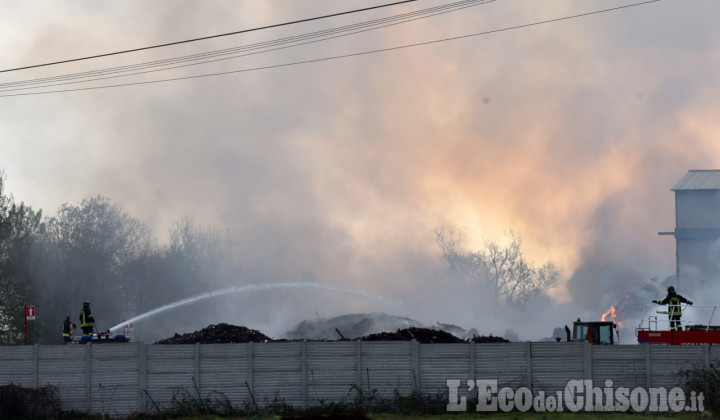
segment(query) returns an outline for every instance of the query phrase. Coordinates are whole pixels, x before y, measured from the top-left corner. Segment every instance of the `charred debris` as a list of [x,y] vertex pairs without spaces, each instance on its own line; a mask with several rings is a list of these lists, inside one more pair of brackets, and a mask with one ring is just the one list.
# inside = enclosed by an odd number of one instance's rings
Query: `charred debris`
[[510,342],[502,337],[491,336],[475,336],[468,338],[461,338],[440,329],[413,326],[400,328],[393,332],[381,332],[353,338],[346,338],[340,330],[336,328],[337,339],[302,339],[298,338],[288,339],[274,339],[256,330],[241,326],[230,325],[225,323],[211,325],[196,332],[175,335],[171,337],[157,341],[156,344],[193,344],[198,343],[202,344],[221,343],[278,342],[307,341],[408,341],[415,340],[420,343],[464,343],[468,342],[485,343],[505,343]]

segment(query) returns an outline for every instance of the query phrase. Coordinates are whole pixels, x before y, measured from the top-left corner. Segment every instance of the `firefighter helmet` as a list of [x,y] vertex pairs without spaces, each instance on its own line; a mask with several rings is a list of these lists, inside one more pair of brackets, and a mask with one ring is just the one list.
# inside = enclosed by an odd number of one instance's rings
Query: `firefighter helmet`
[[667,289],[668,292],[670,293],[674,293],[675,291],[675,290],[673,286],[669,286]]

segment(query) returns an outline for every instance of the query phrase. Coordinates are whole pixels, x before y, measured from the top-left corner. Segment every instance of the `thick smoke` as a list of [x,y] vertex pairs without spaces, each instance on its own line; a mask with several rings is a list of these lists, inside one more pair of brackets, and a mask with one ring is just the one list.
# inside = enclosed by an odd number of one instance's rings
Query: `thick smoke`
[[[144,331],[149,340],[222,322],[246,325],[277,337],[304,319],[368,312],[385,312],[426,323],[447,322],[501,336],[509,328],[522,339],[542,337],[579,316],[596,319],[611,305],[626,305],[632,315],[640,303],[663,292],[666,279],[675,273],[673,239],[656,233],[673,228],[673,196],[669,189],[688,169],[718,167],[719,68],[717,57],[719,3],[707,2],[688,9],[679,3],[663,2],[614,12],[428,46],[312,64],[187,81],[31,97],[0,98],[0,162],[15,197],[50,214],[60,205],[98,194],[106,195],[151,227],[157,240],[165,241],[168,228],[184,216],[228,234],[229,256],[241,270],[194,284],[178,284],[176,279],[156,279],[172,290],[172,299],[159,287],[153,298],[159,305],[207,291],[262,282],[314,282],[364,290],[398,304],[391,309],[359,297],[314,291],[267,291],[223,297],[160,316]],[[245,1],[191,2],[77,4],[62,8],[31,0],[8,5],[0,20],[9,35],[0,40],[7,68],[239,30],[368,6],[363,0],[332,3],[311,0]],[[278,52],[127,79],[131,81],[221,72],[398,46],[530,23],[615,6],[622,2],[562,0],[549,5],[498,2],[374,32]],[[562,268],[565,281],[545,299],[508,311],[476,285],[461,285],[440,276],[434,229],[445,226],[463,228],[469,249],[480,247],[483,237],[500,241],[508,228],[523,234],[525,250],[533,261],[553,261]],[[395,8],[132,55],[0,75],[0,82],[90,70],[237,46],[415,10],[412,3]]]

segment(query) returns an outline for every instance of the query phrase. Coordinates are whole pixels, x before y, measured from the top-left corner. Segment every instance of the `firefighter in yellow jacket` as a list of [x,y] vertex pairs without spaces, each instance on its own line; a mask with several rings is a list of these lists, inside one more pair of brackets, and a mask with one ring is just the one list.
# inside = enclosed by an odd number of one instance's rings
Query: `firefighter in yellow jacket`
[[72,342],[72,338],[73,330],[74,330],[76,326],[75,324],[71,322],[71,319],[68,315],[63,323],[63,337],[64,341],[66,344]]
[[83,335],[93,335],[94,325],[95,321],[90,309],[90,302],[86,300],[83,304],[83,308],[80,314],[81,330],[82,328]]
[[682,314],[681,309],[681,303],[685,303],[689,305],[693,305],[693,302],[676,293],[674,287],[670,286],[667,290],[668,294],[662,301],[654,300],[651,302],[662,305],[668,305],[668,316],[670,324],[670,330],[673,331],[677,330],[680,331],[682,330],[680,319]]

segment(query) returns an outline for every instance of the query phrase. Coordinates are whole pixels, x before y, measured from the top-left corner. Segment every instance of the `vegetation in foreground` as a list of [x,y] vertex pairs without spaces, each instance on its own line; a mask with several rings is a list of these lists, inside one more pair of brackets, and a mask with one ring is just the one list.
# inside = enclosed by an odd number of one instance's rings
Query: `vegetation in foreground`
[[[178,389],[168,407],[154,406],[154,412],[138,413],[127,416],[127,420],[156,420],[175,419],[198,420],[242,419],[275,420],[287,419],[302,420],[330,419],[345,420],[403,420],[424,419],[461,420],[486,418],[510,420],[614,420],[662,419],[685,420],[704,418],[714,418],[710,410],[703,413],[585,413],[558,412],[538,413],[533,412],[485,413],[471,412],[447,413],[447,394],[422,395],[417,392],[404,397],[397,392],[390,398],[379,398],[376,390],[366,391],[353,385],[348,394],[348,398],[341,402],[327,402],[320,400],[318,405],[304,410],[277,400],[260,407],[253,401],[236,408],[223,393],[215,393],[202,397],[182,389]],[[12,385],[0,386],[0,419],[80,419],[91,420],[119,418],[111,413],[96,414],[92,415],[75,412],[62,411],[57,390],[51,386],[34,389]],[[698,379],[689,382],[699,393],[711,389],[707,386],[716,386],[720,376],[702,383],[704,375],[716,375],[719,366],[715,365],[710,368],[699,368],[691,373],[682,373],[688,377]]]

